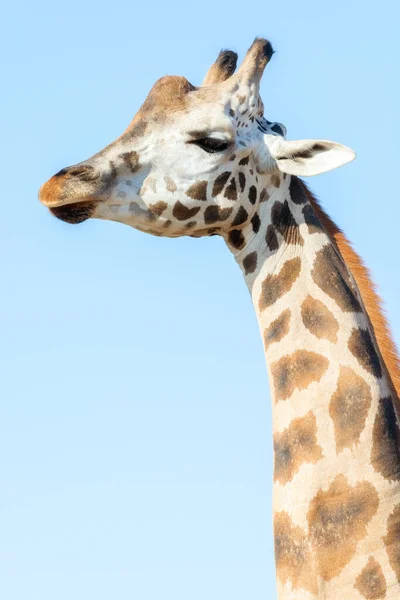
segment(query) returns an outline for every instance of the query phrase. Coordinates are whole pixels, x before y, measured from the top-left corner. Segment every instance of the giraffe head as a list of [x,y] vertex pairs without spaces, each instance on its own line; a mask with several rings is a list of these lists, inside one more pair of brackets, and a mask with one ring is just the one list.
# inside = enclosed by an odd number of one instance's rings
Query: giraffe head
[[226,232],[243,227],[253,216],[262,200],[266,177],[274,177],[277,171],[299,175],[312,175],[346,164],[355,154],[348,148],[325,140],[285,141],[285,126],[265,120],[263,104],[259,94],[259,85],[263,72],[273,53],[270,42],[256,38],[235,74],[237,54],[223,50],[209,70],[201,87],[194,87],[184,77],[168,76],[157,81],[127,130],[115,141],[87,160],[61,170],[42,186],[39,193],[40,200],[58,218],[71,223],[79,223],[91,217],[122,222],[149,233],[173,237],[184,235],[200,236]]

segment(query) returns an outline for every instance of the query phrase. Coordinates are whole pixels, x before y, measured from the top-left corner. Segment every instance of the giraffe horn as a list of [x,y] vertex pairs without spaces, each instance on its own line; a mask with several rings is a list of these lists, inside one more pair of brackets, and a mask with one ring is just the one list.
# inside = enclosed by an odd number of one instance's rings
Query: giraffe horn
[[236,80],[244,80],[249,82],[254,81],[259,84],[265,68],[274,53],[271,43],[267,40],[262,38],[256,38],[247,53],[234,78]]
[[211,66],[207,73],[202,85],[205,86],[223,82],[232,76],[236,68],[238,56],[237,53],[230,50],[221,50],[215,62]]

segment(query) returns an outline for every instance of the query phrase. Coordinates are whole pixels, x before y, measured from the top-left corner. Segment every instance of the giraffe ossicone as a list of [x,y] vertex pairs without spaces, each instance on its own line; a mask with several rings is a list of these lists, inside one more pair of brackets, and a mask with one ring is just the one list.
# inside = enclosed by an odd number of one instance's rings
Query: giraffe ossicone
[[272,394],[275,462],[274,493],[275,548],[278,594],[281,600],[400,598],[400,374],[398,356],[367,271],[339,228],[332,222],[298,176],[316,175],[346,164],[354,158],[354,152],[346,146],[326,140],[287,141],[285,125],[266,120],[259,90],[261,76],[273,53],[270,42],[257,38],[236,71],[237,55],[230,50],[222,51],[198,88],[182,77],[164,77],[156,83],[125,133],[99,153],[52,176],[39,191],[40,200],[58,219],[77,224],[91,218],[119,221],[151,234],[170,237],[222,235],[238,263],[250,291],[264,344]]

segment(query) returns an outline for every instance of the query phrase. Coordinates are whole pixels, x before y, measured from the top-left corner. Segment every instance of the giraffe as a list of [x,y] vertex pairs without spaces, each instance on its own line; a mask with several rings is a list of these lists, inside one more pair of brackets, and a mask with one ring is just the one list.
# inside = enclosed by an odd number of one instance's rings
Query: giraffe
[[398,356],[369,273],[341,230],[329,218],[300,176],[317,175],[350,162],[355,156],[351,148],[326,140],[286,141],[286,129],[282,123],[267,121],[259,91],[260,79],[274,51],[268,41],[256,38],[237,71],[237,54],[222,50],[199,88],[182,77],[170,76],[158,80],[126,131],[115,141],[89,159],[59,171],[40,188],[39,199],[60,220],[78,224],[91,217],[117,221],[160,237],[221,235],[243,273],[252,298],[264,346],[272,397],[274,461],[273,500],[276,574],[279,599],[283,600],[400,598],[400,447],[399,406],[400,374]]

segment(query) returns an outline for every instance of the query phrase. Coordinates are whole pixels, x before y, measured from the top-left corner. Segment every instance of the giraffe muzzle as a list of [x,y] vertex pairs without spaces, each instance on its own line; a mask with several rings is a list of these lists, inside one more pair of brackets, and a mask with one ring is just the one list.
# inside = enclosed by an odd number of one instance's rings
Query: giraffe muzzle
[[101,188],[103,187],[100,175],[95,170],[91,165],[78,165],[63,169],[48,180],[39,190],[39,199],[41,203],[47,207],[54,216],[66,222],[74,224],[80,223],[91,217],[100,199]]

